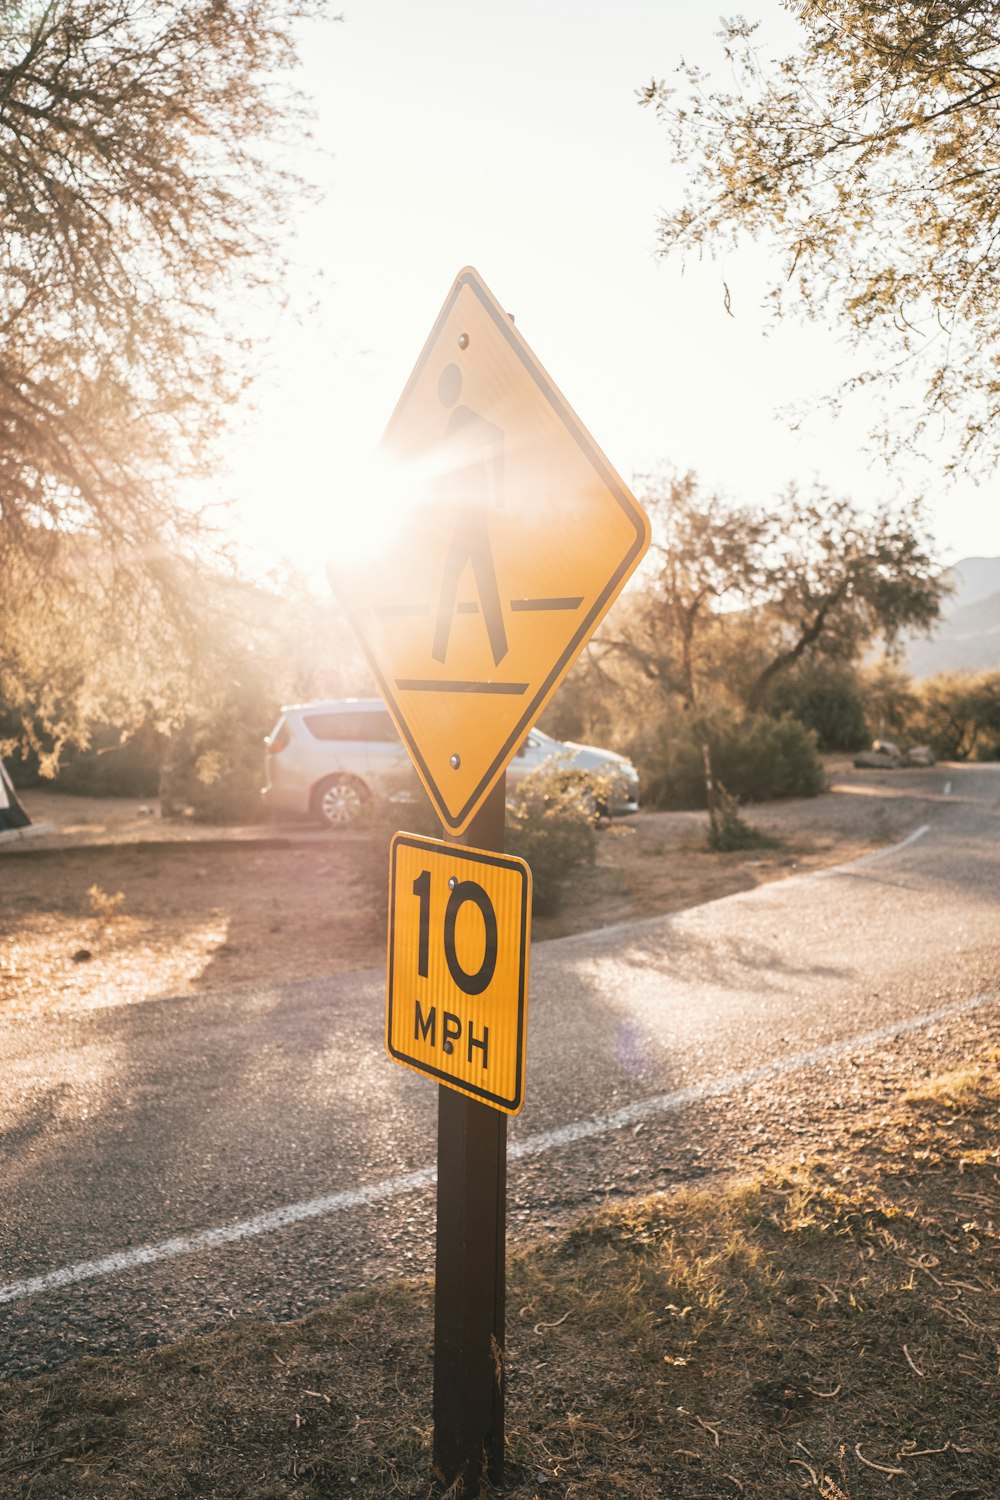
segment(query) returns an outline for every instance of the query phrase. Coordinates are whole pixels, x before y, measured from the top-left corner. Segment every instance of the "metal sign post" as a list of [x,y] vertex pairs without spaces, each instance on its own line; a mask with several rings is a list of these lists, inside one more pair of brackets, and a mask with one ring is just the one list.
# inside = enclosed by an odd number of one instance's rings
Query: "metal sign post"
[[[433,1465],[436,1476],[449,1486],[461,1475],[463,1498],[478,1496],[484,1463],[492,1483],[501,1480],[504,1464],[506,1163],[507,1117],[503,1112],[441,1084],[438,1105],[438,1155],[433,1414]],[[503,852],[505,818],[505,778],[500,778],[465,834],[452,842]]]
[[434,1470],[447,1486],[460,1481],[462,1496],[478,1496],[483,1465],[495,1480],[502,1474],[504,1454],[504,1362],[506,1115],[520,1111],[524,1097],[532,872],[522,859],[504,853],[504,781],[502,777],[465,834],[441,840],[398,831],[391,841],[386,1047],[393,1060],[440,1081],[439,1104],[434,1373]]

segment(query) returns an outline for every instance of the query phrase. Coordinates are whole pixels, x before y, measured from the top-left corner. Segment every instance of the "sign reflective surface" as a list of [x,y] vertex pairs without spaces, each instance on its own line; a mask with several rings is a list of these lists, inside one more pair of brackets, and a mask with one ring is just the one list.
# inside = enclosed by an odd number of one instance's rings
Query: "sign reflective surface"
[[330,581],[353,623],[381,692],[446,829],[459,834],[469,823],[644,554],[649,542],[649,520],[474,270],[466,268],[456,280],[386,430],[381,451],[381,478],[371,501],[370,544],[363,556],[331,560]]
[[391,844],[386,1043],[390,1057],[507,1113],[517,1113],[523,1104],[531,886],[529,866],[516,858],[398,832]]

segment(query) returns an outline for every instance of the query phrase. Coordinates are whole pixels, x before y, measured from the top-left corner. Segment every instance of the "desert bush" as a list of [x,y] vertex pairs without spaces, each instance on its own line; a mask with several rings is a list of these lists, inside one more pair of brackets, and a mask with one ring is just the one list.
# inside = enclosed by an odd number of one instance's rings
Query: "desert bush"
[[425,789],[417,782],[411,799],[394,801],[384,797],[373,797],[354,824],[348,825],[353,829],[370,835],[376,845],[384,842],[386,849],[396,831],[403,831],[423,837],[442,838],[442,825]]
[[32,723],[30,740],[23,734],[23,723],[16,713],[0,714],[0,753],[12,757],[8,763],[20,788],[37,787],[73,794],[100,797],[137,797],[156,798],[164,738],[150,719],[128,735],[112,725],[94,723],[55,754],[53,738],[40,721]]
[[818,795],[825,787],[825,778],[817,756],[815,735],[792,716],[752,715],[742,719],[727,710],[693,717],[673,712],[653,722],[633,742],[629,749],[640,770],[644,804],[671,809],[706,808],[706,794],[702,742],[708,741],[715,778],[741,803]]
[[443,836],[442,826],[426,792],[419,784],[412,801],[398,802],[382,797],[371,798],[357,821],[342,829],[329,830],[333,839],[352,838],[352,876],[370,910],[386,915],[388,911],[389,883],[389,852],[391,841],[396,832],[403,831],[423,837],[439,838]]
[[825,662],[810,662],[777,676],[773,681],[765,705],[766,711],[777,719],[789,714],[815,733],[819,750],[852,752],[865,747],[871,738],[859,681],[853,669],[844,665]]
[[917,684],[916,705],[910,720],[911,738],[929,744],[937,758],[955,760],[1000,760],[1000,672],[941,674]]
[[161,814],[166,818],[190,815],[197,821],[223,823],[248,823],[263,820],[261,790],[264,774],[263,740],[274,723],[275,703],[258,690],[234,682],[211,710],[192,716],[176,727],[167,740],[160,775]]
[[[598,807],[609,791],[603,775],[546,764],[527,776],[507,798],[505,850],[527,861],[532,873],[533,910],[540,913],[557,909],[565,883],[595,860]],[[358,840],[353,876],[362,884],[367,899],[380,909],[386,908],[388,893],[389,847],[393,834],[400,829],[425,837],[442,837],[441,825],[425,792],[412,802],[396,803],[374,798],[352,830],[365,836]]]
[[914,739],[912,724],[919,701],[909,674],[891,658],[883,657],[859,670],[858,680],[867,721],[873,738],[886,738],[908,742]]
[[506,850],[526,860],[532,873],[534,911],[542,913],[558,909],[566,882],[595,861],[598,808],[608,795],[607,780],[602,774],[545,764],[527,776],[508,798],[506,824]]
[[165,737],[149,722],[126,738],[109,726],[97,726],[92,730],[89,748],[83,750],[70,746],[63,752],[55,780],[48,783],[54,790],[96,797],[156,797]]

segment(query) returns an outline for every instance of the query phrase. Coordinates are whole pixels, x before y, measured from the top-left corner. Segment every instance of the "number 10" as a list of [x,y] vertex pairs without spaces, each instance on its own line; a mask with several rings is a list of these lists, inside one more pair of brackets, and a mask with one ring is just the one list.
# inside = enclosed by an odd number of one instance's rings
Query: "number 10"
[[[445,912],[443,937],[444,955],[453,981],[465,994],[478,995],[487,989],[493,977],[497,962],[497,922],[496,913],[489,895],[478,883],[469,880],[461,881],[452,876],[448,881],[450,893]],[[462,966],[456,949],[455,932],[460,910],[468,902],[474,903],[482,916],[485,934],[485,949],[482,963],[477,971],[471,973]],[[414,882],[412,888],[420,903],[418,970],[419,976],[426,979],[429,975],[431,892],[431,871],[424,869]]]

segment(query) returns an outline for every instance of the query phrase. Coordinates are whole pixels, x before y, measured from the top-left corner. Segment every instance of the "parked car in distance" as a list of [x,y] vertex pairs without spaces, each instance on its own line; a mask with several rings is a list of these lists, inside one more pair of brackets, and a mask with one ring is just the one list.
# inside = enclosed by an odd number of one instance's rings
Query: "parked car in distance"
[[902,754],[894,743],[883,740],[874,740],[870,750],[863,751],[856,755],[853,762],[854,766],[860,768],[893,768],[902,764]]
[[348,825],[359,817],[373,796],[405,801],[415,797],[420,782],[383,702],[379,698],[330,700],[284,706],[271,734],[265,739],[265,784],[263,794],[266,811],[276,816],[305,816],[334,827]]
[[[408,753],[382,701],[377,698],[328,700],[282,707],[276,724],[265,740],[265,786],[262,793],[268,814],[280,817],[306,816],[330,826],[341,827],[356,820],[373,798],[405,802],[418,796],[419,782]],[[508,788],[513,788],[530,773],[550,761],[562,767],[598,772],[608,777],[610,792],[604,812],[616,816],[638,811],[639,777],[631,762],[613,751],[558,741],[533,728],[508,767]]]
[[621,816],[636,813],[639,807],[639,776],[633,764],[627,757],[610,750],[557,740],[534,727],[528,734],[507,769],[507,788],[515,787],[529,774],[548,763],[558,767],[597,773],[607,780],[609,791],[606,805],[599,806],[599,811],[606,816]]
[[871,750],[861,752],[854,757],[853,764],[859,768],[879,768],[886,769],[910,766],[933,766],[936,759],[927,745],[914,746],[904,753],[892,742],[881,740],[874,740]]

